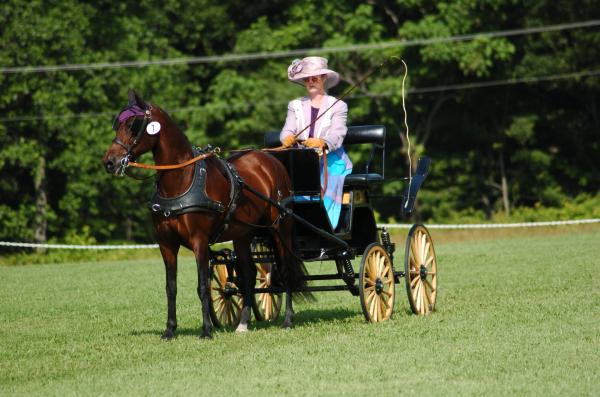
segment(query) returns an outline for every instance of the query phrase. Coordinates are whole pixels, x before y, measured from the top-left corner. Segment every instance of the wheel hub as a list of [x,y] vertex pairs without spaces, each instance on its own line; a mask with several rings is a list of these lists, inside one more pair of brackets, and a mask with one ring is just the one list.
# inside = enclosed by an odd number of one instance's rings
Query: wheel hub
[[236,294],[237,290],[232,284],[228,283],[224,286],[223,291],[225,299],[230,299],[232,296]]
[[381,279],[379,278],[378,277],[375,281],[375,292],[380,295],[383,290],[383,283]]
[[419,274],[421,279],[424,280],[426,279],[428,274],[427,269],[424,265],[421,265],[420,267]]

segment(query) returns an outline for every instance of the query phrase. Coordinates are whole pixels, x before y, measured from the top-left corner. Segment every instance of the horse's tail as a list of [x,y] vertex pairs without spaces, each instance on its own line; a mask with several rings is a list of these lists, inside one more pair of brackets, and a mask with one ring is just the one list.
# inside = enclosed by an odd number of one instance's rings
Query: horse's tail
[[293,245],[294,238],[285,238],[286,235],[290,237],[293,230],[293,219],[289,217],[281,222],[283,227],[279,230],[279,240],[283,247],[284,257],[279,256],[276,261],[280,264],[279,271],[280,280],[277,280],[279,284],[292,291],[295,295],[299,295],[309,300],[314,300],[313,294],[305,289],[308,287],[307,278],[308,272],[301,258],[295,252]]
[[[288,281],[291,287],[292,291],[295,291],[295,294],[303,297],[308,300],[315,300],[314,296],[311,292],[306,290],[308,286],[307,278],[308,272],[304,263],[295,253],[292,253],[289,258],[290,271],[289,272]],[[291,242],[295,241],[295,237]]]

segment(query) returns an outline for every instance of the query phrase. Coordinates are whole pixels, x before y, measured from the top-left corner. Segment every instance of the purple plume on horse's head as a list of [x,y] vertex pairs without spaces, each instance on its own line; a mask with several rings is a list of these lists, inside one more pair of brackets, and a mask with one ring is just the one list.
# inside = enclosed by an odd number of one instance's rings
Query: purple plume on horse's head
[[118,116],[118,122],[121,123],[128,119],[129,118],[135,116],[144,116],[145,112],[146,111],[139,106],[134,104],[128,107],[121,112]]

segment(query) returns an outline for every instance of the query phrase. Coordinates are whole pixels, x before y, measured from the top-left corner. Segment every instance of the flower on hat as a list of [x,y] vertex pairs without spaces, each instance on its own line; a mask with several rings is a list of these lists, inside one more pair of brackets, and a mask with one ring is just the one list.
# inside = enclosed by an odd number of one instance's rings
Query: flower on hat
[[296,59],[292,61],[292,63],[288,69],[288,78],[293,79],[295,75],[301,72],[303,68],[302,60],[298,59]]

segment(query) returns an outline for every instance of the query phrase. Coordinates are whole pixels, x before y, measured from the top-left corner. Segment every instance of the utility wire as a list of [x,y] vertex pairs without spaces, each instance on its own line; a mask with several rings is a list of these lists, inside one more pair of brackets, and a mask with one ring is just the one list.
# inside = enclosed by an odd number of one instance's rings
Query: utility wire
[[[549,81],[582,78],[596,76],[600,75],[600,70],[586,71],[540,76],[525,77],[501,80],[494,80],[488,81],[426,87],[408,89],[406,94],[424,94],[445,91],[450,91],[483,88],[516,84],[546,82]],[[0,122],[21,122],[47,120],[101,118],[114,117],[117,111],[112,112],[84,113],[69,115],[24,116],[6,117],[0,118]],[[218,109],[229,108],[242,109],[251,107],[257,105],[246,103],[238,103],[236,104],[229,104],[205,106],[193,106],[171,110],[167,109],[168,113],[182,113],[210,109]],[[346,98],[348,100],[364,98],[371,98],[375,97],[380,98],[395,96],[398,92],[385,92],[379,93],[353,95]],[[287,101],[275,101],[266,103],[271,106],[287,104]],[[259,104],[264,105],[265,101]]]
[[69,71],[101,69],[141,67],[156,65],[166,65],[197,64],[223,62],[233,62],[251,60],[279,58],[306,55],[330,54],[344,52],[357,52],[361,51],[394,48],[467,41],[479,38],[490,38],[515,36],[600,26],[600,20],[590,20],[570,23],[518,29],[468,34],[444,37],[438,37],[408,40],[398,40],[379,43],[361,44],[322,48],[312,48],[282,51],[219,55],[194,57],[172,58],[152,60],[71,64],[56,65],[0,67],[0,74],[39,73],[62,71]]

